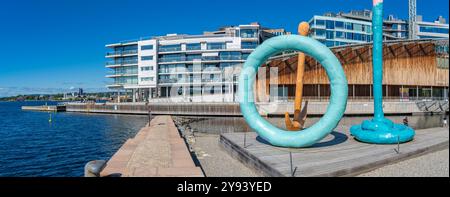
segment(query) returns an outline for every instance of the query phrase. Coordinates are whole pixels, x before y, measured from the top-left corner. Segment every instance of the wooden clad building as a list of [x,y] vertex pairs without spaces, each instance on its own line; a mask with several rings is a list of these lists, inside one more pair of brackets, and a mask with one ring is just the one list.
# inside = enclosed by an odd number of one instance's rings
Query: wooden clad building
[[[407,40],[403,41],[389,41],[384,43],[383,62],[383,93],[386,99],[407,99],[411,100],[422,99],[444,99],[448,98],[449,77],[448,52],[448,40]],[[344,70],[349,84],[349,99],[368,99],[372,98],[372,43],[364,44],[335,47],[331,49],[342,64]],[[265,100],[276,94],[282,99],[293,99],[295,90],[295,85],[297,66],[297,57],[296,53],[286,53],[286,54],[273,57],[261,68],[266,71],[266,81],[258,79],[256,85],[259,100]],[[306,98],[313,99],[327,99],[330,95],[330,90],[329,81],[326,73],[322,66],[315,60],[308,56],[305,61],[304,90],[303,94]],[[269,84],[274,85],[278,84],[278,89],[275,93]],[[276,81],[273,75],[275,70],[278,70],[278,77]],[[265,82],[265,87],[261,85]]]

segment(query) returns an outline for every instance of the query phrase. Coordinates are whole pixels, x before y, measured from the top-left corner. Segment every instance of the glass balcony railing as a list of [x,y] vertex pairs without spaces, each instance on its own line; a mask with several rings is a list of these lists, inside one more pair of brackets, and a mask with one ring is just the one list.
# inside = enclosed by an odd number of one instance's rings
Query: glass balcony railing
[[245,58],[241,56],[234,55],[232,56],[212,56],[194,57],[179,57],[163,58],[159,58],[159,60],[158,61],[162,63],[174,62],[191,61],[197,60],[206,61],[210,61],[229,60],[245,60]]
[[108,56],[123,55],[127,55],[136,54],[139,52],[136,50],[128,50],[124,51],[117,51],[107,52],[106,55]]
[[221,82],[221,78],[214,78],[212,79],[208,78],[206,79],[202,79],[202,82],[205,83],[217,82]]
[[158,49],[160,53],[161,52],[170,52],[181,51],[181,46],[177,47],[161,47]]
[[257,45],[256,43],[252,44],[254,43],[250,44],[242,44],[241,48],[244,49],[254,49],[258,46]]
[[221,44],[219,45],[207,45],[207,50],[215,50],[226,49],[226,45],[225,44]]
[[242,56],[234,55],[230,55],[232,56],[220,56],[220,60],[242,60]]
[[138,60],[122,60],[120,61],[110,61],[106,62],[107,67],[108,66],[113,65],[122,65],[133,64],[137,64],[138,62]]
[[107,72],[109,76],[110,75],[137,75],[138,73],[138,71],[137,70],[133,70],[131,71],[111,71]]
[[186,49],[188,51],[201,50],[201,46],[200,45],[196,46],[188,46],[187,44]]
[[139,83],[137,81],[134,81],[130,82],[118,82],[111,84],[107,85],[110,86],[116,86],[131,85],[136,85]]
[[175,62],[186,61],[186,57],[184,56],[180,56],[182,57],[169,57],[159,58],[158,61],[161,62]]
[[174,78],[170,78],[172,79],[159,79],[158,81],[161,83],[177,83],[178,81],[178,79]]

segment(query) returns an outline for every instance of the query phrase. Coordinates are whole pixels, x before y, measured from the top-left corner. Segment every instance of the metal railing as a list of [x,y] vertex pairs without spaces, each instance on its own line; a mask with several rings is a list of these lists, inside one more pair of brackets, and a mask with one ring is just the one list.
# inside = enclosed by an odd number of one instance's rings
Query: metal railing
[[136,54],[139,52],[136,50],[128,50],[124,51],[117,51],[107,52],[106,55],[108,56],[121,55],[125,55]]
[[159,50],[158,48],[159,52],[170,52],[181,51],[181,46],[177,47],[166,47],[168,48],[162,47],[160,46]]
[[106,62],[107,67],[109,65],[120,65],[133,64],[137,64],[138,62],[137,58],[136,60],[128,60],[114,61],[110,61]]

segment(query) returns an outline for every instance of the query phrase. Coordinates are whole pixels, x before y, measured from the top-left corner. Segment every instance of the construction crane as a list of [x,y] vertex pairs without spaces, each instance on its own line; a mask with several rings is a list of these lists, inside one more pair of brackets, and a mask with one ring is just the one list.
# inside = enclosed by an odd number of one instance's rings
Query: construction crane
[[408,26],[408,31],[409,39],[416,39],[416,19],[417,8],[416,7],[416,0],[408,0],[409,17]]

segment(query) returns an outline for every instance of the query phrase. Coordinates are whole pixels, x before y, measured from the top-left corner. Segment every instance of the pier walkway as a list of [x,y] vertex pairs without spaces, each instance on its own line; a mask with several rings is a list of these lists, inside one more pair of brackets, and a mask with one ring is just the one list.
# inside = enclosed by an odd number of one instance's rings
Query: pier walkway
[[[95,103],[88,104],[84,103],[67,103],[67,112],[97,113],[128,114],[136,114],[147,115],[151,109],[153,115],[195,116],[242,116],[239,105],[239,103]],[[429,112],[419,108],[421,106],[412,101],[384,101],[383,108],[385,114],[412,114]],[[293,102],[286,102],[278,103],[272,102],[270,103],[257,103],[258,112],[263,116],[284,116],[285,112],[293,113]],[[372,101],[349,101],[344,115],[372,115],[374,109]],[[328,105],[328,101],[310,101],[308,105],[308,115],[322,115],[326,112]],[[445,102],[447,102],[447,108],[440,110],[448,112],[448,101],[443,101],[440,105],[433,106],[445,106]]]
[[204,176],[200,167],[196,166],[184,141],[170,116],[155,116],[148,126],[141,129],[134,138],[127,140],[125,144],[119,149],[107,163],[105,169],[101,172],[101,176],[122,177],[200,177]]
[[240,133],[226,133],[221,135],[220,140],[220,145],[233,157],[241,161],[250,168],[264,176],[308,176],[353,176],[390,164],[427,153],[444,149],[449,147],[449,132],[448,127],[431,128],[416,131],[416,135],[414,140],[408,143],[400,144],[400,149],[397,153],[397,145],[379,145],[362,143],[355,140],[348,132],[348,128],[338,128],[333,133],[312,147],[308,148],[294,149],[275,147],[270,145],[265,141],[257,136],[256,132]]

